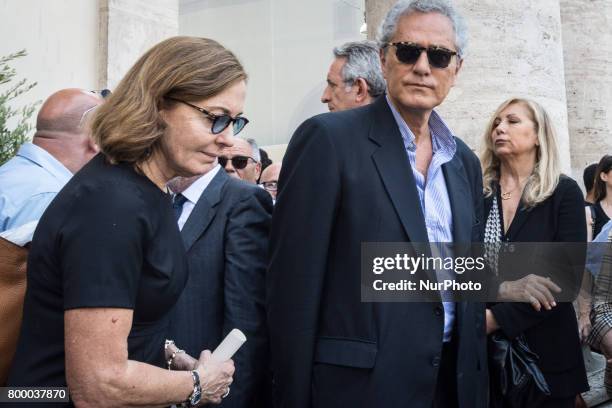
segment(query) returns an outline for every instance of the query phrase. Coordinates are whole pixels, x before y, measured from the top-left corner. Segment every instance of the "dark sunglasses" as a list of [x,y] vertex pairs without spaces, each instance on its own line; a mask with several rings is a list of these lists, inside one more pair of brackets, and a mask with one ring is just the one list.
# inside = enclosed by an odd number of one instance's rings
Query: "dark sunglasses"
[[448,67],[451,61],[453,56],[457,55],[457,52],[441,47],[422,47],[417,44],[408,42],[395,42],[393,43],[388,43],[387,46],[394,46],[396,49],[396,56],[399,61],[406,64],[414,64],[419,58],[422,52],[426,52],[429,63],[431,67],[436,68],[443,69]]
[[228,161],[231,160],[232,165],[235,169],[240,170],[244,169],[247,165],[249,159],[253,160],[256,164],[258,162],[254,159],[250,157],[246,156],[234,156],[233,158],[229,159],[228,158],[223,156],[219,156],[218,161],[221,166],[225,168]]
[[236,117],[232,117],[227,114],[217,115],[209,112],[202,108],[185,101],[171,97],[166,97],[167,99],[182,103],[197,110],[209,118],[212,122],[211,130],[212,134],[218,134],[222,132],[233,122],[233,134],[236,135],[249,123],[248,119],[240,116]]

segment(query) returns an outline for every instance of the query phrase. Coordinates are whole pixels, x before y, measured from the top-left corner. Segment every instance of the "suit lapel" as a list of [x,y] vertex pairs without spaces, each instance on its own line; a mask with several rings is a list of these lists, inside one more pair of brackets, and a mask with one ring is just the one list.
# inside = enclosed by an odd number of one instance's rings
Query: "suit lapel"
[[187,220],[181,232],[186,251],[188,251],[194,243],[205,231],[213,219],[216,213],[216,207],[220,200],[222,189],[229,177],[225,171],[221,168],[203,192]]
[[[453,222],[453,243],[470,243],[472,238],[471,232],[472,226],[472,200],[469,194],[470,189],[464,167],[456,153],[452,160],[442,165],[444,175],[451,207]],[[463,323],[467,306],[467,302],[455,302],[458,322]],[[455,329],[456,336],[460,337],[460,331]]]
[[369,138],[379,146],[372,155],[376,168],[390,197],[404,230],[412,242],[429,242],[416,185],[408,157],[406,153],[401,135],[396,122],[384,96],[377,99],[374,103],[375,124],[370,130]]
[[453,222],[453,242],[466,243],[471,242],[472,200],[469,193],[470,189],[464,167],[456,154],[452,160],[442,165],[451,207]]

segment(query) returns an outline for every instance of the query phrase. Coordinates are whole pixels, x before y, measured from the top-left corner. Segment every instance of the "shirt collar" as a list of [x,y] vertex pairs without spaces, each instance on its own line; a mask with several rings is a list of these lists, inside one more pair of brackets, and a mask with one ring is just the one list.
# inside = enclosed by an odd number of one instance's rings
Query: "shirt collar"
[[50,173],[56,178],[64,183],[68,181],[73,175],[63,164],[52,155],[44,149],[32,143],[24,143],[20,148],[17,155],[26,159],[41,167]]
[[[453,134],[442,118],[438,115],[436,111],[432,110],[428,123],[432,137],[432,148],[434,153],[441,149],[452,157],[456,151],[456,142]],[[414,152],[416,148],[415,142],[415,136],[398,111],[390,100],[388,94],[385,95],[386,100],[400,131],[406,149]]]
[[222,167],[218,164],[212,169],[203,175],[199,178],[187,188],[181,194],[187,198],[191,203],[196,204],[200,197],[204,191],[221,168]]

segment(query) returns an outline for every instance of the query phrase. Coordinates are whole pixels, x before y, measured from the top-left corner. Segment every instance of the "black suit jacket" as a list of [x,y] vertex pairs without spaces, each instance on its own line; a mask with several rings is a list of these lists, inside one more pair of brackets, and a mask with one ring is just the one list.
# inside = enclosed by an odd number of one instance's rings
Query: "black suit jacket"
[[[512,339],[523,332],[530,347],[540,358],[538,365],[547,381],[553,397],[570,397],[588,389],[588,385],[580,343],[575,313],[572,303],[557,303],[556,307],[549,311],[543,309],[538,312],[528,303],[499,303],[491,307],[492,312],[502,331]],[[586,242],[586,225],[582,192],[574,180],[566,176],[562,176],[557,187],[552,195],[542,203],[528,210],[521,207],[517,212],[505,236],[505,240],[511,242]],[[583,258],[562,260],[559,263],[566,265],[584,263],[584,255],[573,250],[552,255],[561,258],[567,256]],[[579,287],[582,276],[569,268],[559,277],[566,281],[573,279],[575,288]],[[493,197],[485,198],[485,214],[489,214]],[[504,268],[503,256],[500,260],[500,268]],[[524,275],[535,272],[532,270],[524,270]],[[515,271],[507,271],[508,276]]]
[[[293,135],[284,159],[280,177],[280,188],[272,224],[270,262],[267,278],[267,303],[277,408],[344,407],[398,407],[431,408],[441,354],[444,316],[442,303],[364,303],[360,297],[360,246],[362,242],[428,242],[428,237],[410,165],[398,127],[383,96],[371,105],[354,110],[320,115],[305,121]],[[464,242],[481,241],[483,207],[481,173],[478,159],[462,141],[457,140],[457,154],[443,168],[452,208],[455,240]],[[457,377],[461,408],[483,407],[487,389],[484,308],[482,304],[459,303],[457,307],[458,368]]]
[[187,251],[189,276],[185,289],[175,307],[171,321],[169,338],[176,340],[176,345],[197,358],[204,349],[213,350],[234,327],[246,333],[247,341],[234,357],[236,369],[230,395],[223,402],[222,407],[252,407],[265,373],[267,358],[267,340],[264,304],[266,258],[272,209],[271,197],[266,191],[254,185],[230,177],[221,168],[202,194],[184,226],[181,233]]

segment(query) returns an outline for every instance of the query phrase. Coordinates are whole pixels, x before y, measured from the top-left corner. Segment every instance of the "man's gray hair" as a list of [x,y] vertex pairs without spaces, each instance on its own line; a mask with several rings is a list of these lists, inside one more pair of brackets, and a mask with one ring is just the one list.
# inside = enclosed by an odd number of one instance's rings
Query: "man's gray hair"
[[248,142],[252,149],[252,158],[258,162],[259,164],[261,161],[261,156],[259,148],[255,140],[251,138],[245,140]]
[[355,42],[348,42],[338,47],[334,48],[333,52],[336,58],[346,58],[346,62],[342,70],[342,78],[346,85],[353,85],[358,78],[363,78],[368,85],[368,92],[373,98],[381,95],[385,92],[386,84],[382,72],[380,63],[379,50],[375,41],[359,41]]
[[468,40],[467,27],[463,18],[448,0],[400,0],[390,9],[379,28],[378,39],[378,45],[382,49],[389,43],[395,34],[400,17],[410,14],[414,12],[429,13],[435,12],[443,15],[449,18],[452,23],[455,35],[455,44],[459,58],[461,59],[465,56]]

